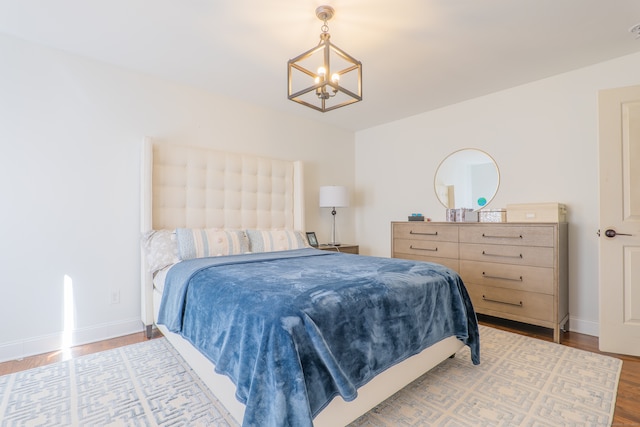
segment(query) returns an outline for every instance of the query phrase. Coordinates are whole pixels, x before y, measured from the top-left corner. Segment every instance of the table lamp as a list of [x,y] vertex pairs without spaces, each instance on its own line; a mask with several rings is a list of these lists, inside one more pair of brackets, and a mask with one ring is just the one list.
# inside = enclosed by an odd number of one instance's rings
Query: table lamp
[[331,214],[333,215],[332,238],[331,245],[338,246],[341,244],[336,242],[336,224],[335,219],[337,207],[349,207],[349,196],[347,187],[341,186],[321,186],[319,194],[319,207],[328,207],[332,208]]

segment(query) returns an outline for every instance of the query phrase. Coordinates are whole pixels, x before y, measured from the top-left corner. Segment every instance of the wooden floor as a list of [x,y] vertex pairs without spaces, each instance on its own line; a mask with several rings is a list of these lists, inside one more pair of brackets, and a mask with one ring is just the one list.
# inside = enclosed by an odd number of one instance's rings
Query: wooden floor
[[[565,332],[562,337],[562,344],[584,350],[616,357],[623,360],[623,364],[612,426],[617,427],[640,427],[640,357],[634,357],[599,352],[597,337],[571,332]],[[20,360],[0,363],[0,376],[80,356],[140,342],[146,339],[143,332],[135,334],[91,344],[75,347],[66,352],[54,352],[30,357]],[[540,339],[553,342],[551,330],[493,318],[479,316],[480,323],[486,325]],[[154,332],[154,338],[161,336],[160,332]]]

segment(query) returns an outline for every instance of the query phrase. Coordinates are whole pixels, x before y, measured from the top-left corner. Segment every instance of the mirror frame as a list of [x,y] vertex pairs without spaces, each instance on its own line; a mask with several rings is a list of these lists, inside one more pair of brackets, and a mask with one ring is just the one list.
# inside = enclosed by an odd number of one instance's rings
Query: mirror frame
[[[482,150],[474,148],[462,148],[451,153],[442,160],[439,164],[434,175],[434,182],[433,186],[436,197],[441,204],[447,209],[458,208],[473,208],[473,210],[479,210],[487,207],[495,197],[500,186],[500,170],[494,158],[486,152]],[[490,197],[486,197],[487,201],[483,206],[475,207],[474,208],[475,202],[472,202],[472,206],[448,206],[446,197],[451,197],[451,193],[447,196],[443,195],[439,188],[438,181],[438,177],[441,170],[446,162],[452,163],[456,157],[460,157],[460,153],[468,152],[470,151],[475,152],[486,157],[488,163],[492,163],[495,169],[496,177],[496,182],[494,190]],[[454,200],[455,205],[455,196],[453,196]]]

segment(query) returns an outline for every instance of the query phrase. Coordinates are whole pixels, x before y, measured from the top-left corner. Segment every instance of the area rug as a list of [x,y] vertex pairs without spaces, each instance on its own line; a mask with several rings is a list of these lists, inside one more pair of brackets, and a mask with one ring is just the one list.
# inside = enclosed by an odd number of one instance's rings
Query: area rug
[[455,358],[448,359],[352,423],[351,427],[370,426],[511,426],[590,427],[611,426],[622,362],[618,359],[581,350],[488,327],[481,326],[481,365],[472,365],[467,347],[457,353]]
[[[468,349],[463,349],[453,358],[448,359],[352,423],[350,427],[373,426],[395,427],[403,426],[610,426],[615,406],[616,393],[622,362],[618,359],[596,354],[487,327],[481,326],[481,366],[471,365]],[[0,426],[236,426],[235,421],[166,340],[161,338],[0,377]]]

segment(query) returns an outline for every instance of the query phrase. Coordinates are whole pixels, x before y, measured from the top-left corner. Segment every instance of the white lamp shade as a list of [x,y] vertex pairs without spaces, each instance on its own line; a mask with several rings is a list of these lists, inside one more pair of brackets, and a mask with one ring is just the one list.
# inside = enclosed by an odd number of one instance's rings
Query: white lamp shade
[[349,207],[349,196],[347,187],[341,186],[320,186],[319,201],[319,207]]

